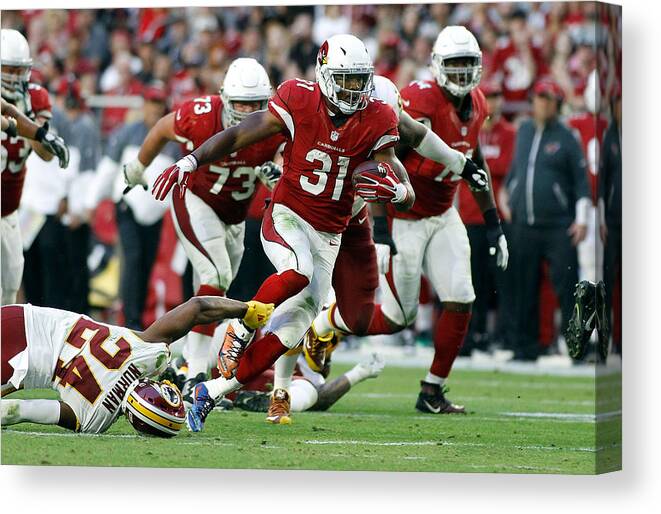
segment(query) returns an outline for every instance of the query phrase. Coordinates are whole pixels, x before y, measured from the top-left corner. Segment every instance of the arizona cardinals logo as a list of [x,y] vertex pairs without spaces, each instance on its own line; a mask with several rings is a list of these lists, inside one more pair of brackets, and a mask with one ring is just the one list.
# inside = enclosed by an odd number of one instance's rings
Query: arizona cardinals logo
[[318,54],[318,63],[321,65],[326,65],[327,63],[328,46],[329,46],[327,41],[325,41],[320,48]]

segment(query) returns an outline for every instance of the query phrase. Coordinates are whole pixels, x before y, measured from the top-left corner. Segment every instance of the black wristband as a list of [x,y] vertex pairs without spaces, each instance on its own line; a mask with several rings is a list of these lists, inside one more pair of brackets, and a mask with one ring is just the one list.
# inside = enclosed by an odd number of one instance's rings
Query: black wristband
[[42,142],[47,133],[47,130],[42,126],[40,126],[36,132],[35,137],[34,139],[38,142]]
[[8,122],[8,126],[6,130],[7,131],[5,131],[9,138],[13,138],[17,136],[18,135],[17,128],[17,122],[14,118],[10,117],[7,118]]
[[490,208],[483,212],[483,217],[487,228],[494,228],[500,226],[500,220],[496,208]]

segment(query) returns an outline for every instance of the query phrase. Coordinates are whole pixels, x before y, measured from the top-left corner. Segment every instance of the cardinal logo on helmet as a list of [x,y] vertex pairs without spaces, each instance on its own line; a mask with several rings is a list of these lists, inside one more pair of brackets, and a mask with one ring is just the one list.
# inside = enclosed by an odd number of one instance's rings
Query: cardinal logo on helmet
[[327,63],[328,46],[328,41],[325,41],[320,48],[318,54],[318,61],[320,65],[326,65]]

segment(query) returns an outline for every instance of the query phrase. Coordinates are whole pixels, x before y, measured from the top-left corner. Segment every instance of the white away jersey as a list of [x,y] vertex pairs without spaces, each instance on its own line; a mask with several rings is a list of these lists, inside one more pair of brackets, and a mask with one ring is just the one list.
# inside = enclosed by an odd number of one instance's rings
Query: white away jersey
[[169,359],[169,349],[165,343],[146,343],[129,329],[97,322],[84,315],[61,310],[25,305],[24,310],[28,357],[28,368],[24,383],[25,388],[51,387],[59,392],[61,399],[72,408],[79,422],[79,431],[87,433],[99,433],[105,431],[121,413],[121,403],[128,386],[137,378],[157,376],[164,370]]

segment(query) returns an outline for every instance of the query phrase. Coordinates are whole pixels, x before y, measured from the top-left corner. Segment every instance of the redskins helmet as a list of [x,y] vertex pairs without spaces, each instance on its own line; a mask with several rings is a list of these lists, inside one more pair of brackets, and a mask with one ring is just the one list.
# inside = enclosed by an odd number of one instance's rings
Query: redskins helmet
[[267,72],[259,62],[252,58],[238,58],[231,63],[226,74],[220,91],[223,104],[222,120],[225,128],[236,125],[251,113],[239,112],[234,106],[234,102],[260,102],[260,110],[266,110],[268,100],[272,94],[272,88]]
[[331,37],[322,44],[318,53],[315,73],[321,92],[327,100],[344,114],[349,115],[367,107],[373,88],[373,75],[374,69],[372,60],[367,49],[362,41],[353,35],[344,34]]
[[150,436],[163,437],[167,438],[175,436],[184,425],[185,421],[185,410],[181,393],[175,385],[168,381],[158,382],[144,378],[135,382],[127,391],[123,404],[123,410],[129,422],[139,433]]
[[[448,26],[441,31],[434,44],[431,56],[432,60],[431,71],[438,85],[446,90],[455,97],[464,97],[479,84],[482,74],[482,52],[474,35],[463,26]],[[469,63],[462,66],[449,66],[453,60]]]
[[[1,29],[0,59],[2,68],[1,77],[1,91],[2,97],[9,101],[14,101],[20,98],[27,88],[27,84],[29,80],[33,61],[30,55],[30,51],[28,43],[24,36],[18,31],[11,29]],[[6,67],[19,68],[21,73],[7,73]]]

